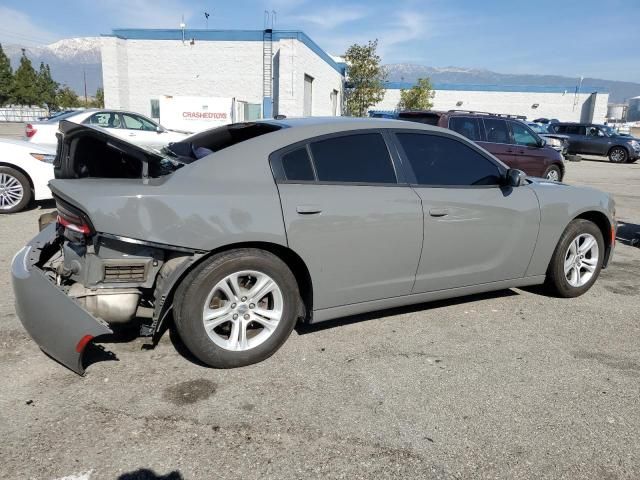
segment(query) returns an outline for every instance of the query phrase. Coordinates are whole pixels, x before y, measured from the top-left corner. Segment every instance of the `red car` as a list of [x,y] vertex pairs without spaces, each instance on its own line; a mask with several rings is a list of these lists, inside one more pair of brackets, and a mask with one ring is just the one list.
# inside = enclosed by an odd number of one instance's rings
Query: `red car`
[[479,112],[456,110],[444,111],[408,111],[399,113],[398,118],[402,120],[420,122],[453,130],[472,140],[512,168],[520,169],[530,176],[545,178],[554,181],[562,181],[565,171],[562,154],[551,147],[522,121],[526,117]]

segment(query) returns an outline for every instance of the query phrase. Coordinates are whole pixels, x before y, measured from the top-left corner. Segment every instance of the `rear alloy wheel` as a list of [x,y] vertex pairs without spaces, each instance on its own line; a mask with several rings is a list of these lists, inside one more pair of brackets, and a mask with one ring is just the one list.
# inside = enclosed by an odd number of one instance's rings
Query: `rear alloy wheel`
[[552,165],[547,168],[547,169],[544,174],[544,178],[550,181],[557,182],[561,181],[562,180],[562,176],[560,168],[556,165]]
[[546,283],[553,293],[559,296],[568,298],[582,295],[592,286],[599,274],[603,264],[605,246],[601,231],[594,223],[583,219],[576,219],[569,224],[562,236],[556,248],[547,271],[547,279]]
[[0,168],[0,214],[13,213],[23,210],[30,202],[32,195],[29,181],[24,174],[12,168],[4,166]]
[[628,153],[626,149],[622,147],[615,147],[610,150],[608,157],[610,162],[617,163],[623,163],[627,162],[628,157]]
[[285,263],[273,254],[257,249],[238,249],[211,257],[193,271],[184,279],[176,293],[176,327],[187,348],[201,361],[216,368],[231,368],[252,364],[268,358],[285,342],[295,325],[300,311],[300,296],[295,278]]

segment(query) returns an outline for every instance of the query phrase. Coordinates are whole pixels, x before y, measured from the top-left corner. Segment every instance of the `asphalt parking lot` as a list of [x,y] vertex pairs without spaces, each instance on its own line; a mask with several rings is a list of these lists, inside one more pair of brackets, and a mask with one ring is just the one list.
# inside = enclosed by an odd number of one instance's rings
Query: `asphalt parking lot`
[[282,349],[264,363],[225,372],[200,366],[184,353],[174,335],[166,334],[154,350],[144,349],[145,340],[122,337],[102,345],[118,359],[92,363],[83,379],[46,357],[26,335],[14,311],[8,268],[13,255],[37,230],[37,216],[51,209],[51,203],[23,213],[0,217],[0,286],[5,294],[0,297],[0,478],[73,479],[356,478],[597,478],[601,479],[640,478],[640,248],[626,245],[634,232],[640,231],[640,164],[617,165],[596,161],[567,163],[567,182],[594,186],[615,194],[621,228],[613,262],[586,296],[569,300],[544,297],[539,291],[516,289],[376,313],[296,330]]

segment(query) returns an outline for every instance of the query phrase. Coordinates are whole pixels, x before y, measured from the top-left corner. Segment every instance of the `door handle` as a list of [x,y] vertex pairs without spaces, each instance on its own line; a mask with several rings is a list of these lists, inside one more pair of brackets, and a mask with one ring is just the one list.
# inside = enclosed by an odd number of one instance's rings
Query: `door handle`
[[506,152],[509,153],[514,153],[512,149],[507,149]]
[[303,215],[310,215],[319,214],[323,211],[322,210],[319,205],[300,205],[296,207],[296,209],[297,213]]
[[429,212],[430,216],[435,217],[443,217],[448,215],[449,213],[448,209],[440,208],[433,208],[435,209],[430,209]]

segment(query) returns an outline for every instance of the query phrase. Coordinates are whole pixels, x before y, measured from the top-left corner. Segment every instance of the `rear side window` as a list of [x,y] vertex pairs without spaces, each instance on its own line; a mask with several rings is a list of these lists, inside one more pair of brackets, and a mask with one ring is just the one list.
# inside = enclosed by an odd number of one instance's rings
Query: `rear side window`
[[487,142],[496,143],[510,144],[511,142],[506,122],[505,120],[488,118],[484,118],[484,123]]
[[482,141],[482,139],[479,122],[477,118],[463,117],[452,117],[449,121],[449,128],[459,133],[473,141]]
[[567,125],[566,128],[566,133],[569,134],[582,135],[586,135],[586,130],[584,126],[574,125]]
[[340,136],[314,142],[310,144],[313,160],[319,181],[325,182],[378,183],[397,183],[396,175],[386,144],[381,134],[374,133]]
[[452,138],[427,134],[399,133],[397,136],[416,176],[417,183],[422,185],[459,186],[498,185],[500,180],[500,171],[495,164],[473,149],[458,140]]
[[309,156],[306,147],[303,147],[282,155],[282,166],[285,174],[286,180],[308,181],[312,181],[315,179],[313,170]]

